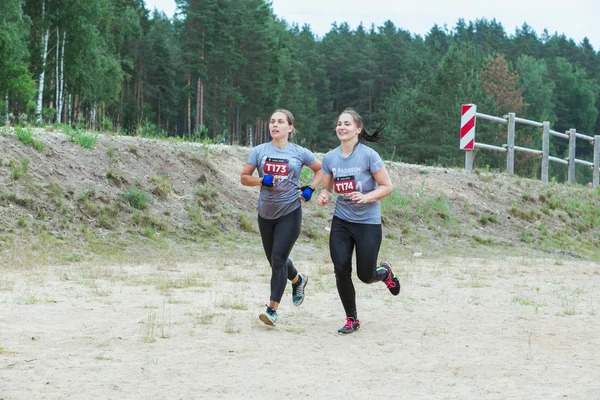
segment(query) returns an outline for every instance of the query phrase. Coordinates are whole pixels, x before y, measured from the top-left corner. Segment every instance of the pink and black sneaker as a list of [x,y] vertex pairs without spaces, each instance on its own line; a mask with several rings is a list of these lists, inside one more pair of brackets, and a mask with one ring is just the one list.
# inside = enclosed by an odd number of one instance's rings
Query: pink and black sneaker
[[401,287],[400,283],[396,275],[392,272],[391,265],[386,262],[382,262],[379,268],[387,269],[388,275],[383,281],[391,293],[396,296],[400,293]]
[[343,334],[350,334],[356,331],[360,328],[360,322],[359,320],[352,317],[346,317],[346,322],[344,326],[338,330],[338,333]]

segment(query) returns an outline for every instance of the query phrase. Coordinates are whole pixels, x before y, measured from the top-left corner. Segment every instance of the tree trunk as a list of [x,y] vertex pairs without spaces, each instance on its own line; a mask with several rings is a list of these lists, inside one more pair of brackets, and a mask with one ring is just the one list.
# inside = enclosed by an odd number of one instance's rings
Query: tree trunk
[[159,97],[158,100],[158,113],[157,118],[158,116],[157,126],[160,130],[161,126],[161,97]]
[[141,126],[143,119],[143,78],[143,69],[144,67],[142,63],[139,68],[138,74],[138,78],[136,86],[136,92],[135,94],[136,98],[136,102],[138,117],[137,126]]
[[8,90],[5,95],[5,103],[6,111],[5,118],[5,122],[8,126],[10,124],[9,113],[9,97]]
[[[187,105],[187,119],[186,128],[188,136],[191,136],[191,100],[189,95],[189,91],[188,90]],[[187,80],[187,87],[190,88],[191,86],[191,73],[188,69]]]
[[[199,112],[200,125],[203,126],[204,124],[203,118],[204,98],[204,84],[200,78],[199,77],[200,87],[200,104],[199,108],[200,108]],[[202,29],[201,34],[202,38],[201,59],[203,62],[204,60],[204,40],[205,34],[204,29]]]
[[196,93],[196,102],[195,107],[196,105],[195,123],[194,132],[198,133],[199,132],[200,120],[200,104],[201,80],[199,76],[197,80]]
[[203,126],[204,124],[203,118],[204,100],[204,84],[205,83],[201,82],[200,93],[200,125]]
[[60,55],[60,62],[57,61],[57,65],[60,64],[60,74],[58,78],[58,85],[57,89],[58,93],[57,106],[57,123],[63,122],[61,118],[62,114],[64,99],[64,58],[66,38],[66,30],[63,31],[61,54]]
[[97,107],[95,103],[94,103],[90,111],[90,126],[91,130],[96,130],[96,107]]
[[[42,62],[38,85],[38,96],[36,104],[36,121],[39,122],[42,120],[42,116],[43,94],[45,73],[47,53],[49,34],[49,29],[46,29],[43,36],[42,41]],[[42,0],[42,21],[44,20],[45,12],[45,0]]]
[[72,96],[69,92],[68,96],[68,100],[67,103],[68,109],[66,113],[66,121],[69,126],[72,122],[72,113],[73,107],[72,100]]
[[78,99],[76,95],[73,97],[71,112],[72,117],[72,123],[77,123],[78,121]]
[[58,111],[59,99],[59,59],[60,51],[59,53],[60,47],[60,28],[56,28],[56,37],[55,72],[55,100],[56,108],[55,122],[60,122],[59,119],[60,115]]

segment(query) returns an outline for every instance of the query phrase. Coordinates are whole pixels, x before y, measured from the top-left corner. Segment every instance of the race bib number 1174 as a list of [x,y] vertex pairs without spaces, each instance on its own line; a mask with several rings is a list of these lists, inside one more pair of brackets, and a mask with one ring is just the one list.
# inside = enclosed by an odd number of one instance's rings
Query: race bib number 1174
[[287,176],[289,173],[289,164],[287,159],[273,158],[268,157],[265,161],[264,166],[264,174],[283,176]]
[[350,193],[356,191],[356,185],[354,176],[345,176],[341,177],[334,177],[334,189],[337,193],[341,194],[345,194]]

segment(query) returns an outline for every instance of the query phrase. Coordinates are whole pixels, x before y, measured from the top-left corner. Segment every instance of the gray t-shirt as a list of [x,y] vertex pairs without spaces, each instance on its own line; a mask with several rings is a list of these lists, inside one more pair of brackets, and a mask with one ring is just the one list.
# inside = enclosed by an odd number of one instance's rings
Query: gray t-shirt
[[283,149],[276,148],[270,141],[252,148],[248,158],[247,163],[258,169],[258,173],[261,178],[265,175],[278,175],[285,178],[273,182],[275,187],[267,187],[261,186],[258,202],[258,214],[262,217],[268,219],[276,219],[297,209],[301,204],[298,191],[301,173],[303,166],[310,166],[316,159],[313,153],[307,149],[291,142]]
[[340,146],[328,152],[322,160],[322,169],[324,174],[333,176],[333,190],[338,194],[334,214],[339,218],[350,222],[368,224],[381,224],[380,201],[364,204],[358,204],[342,194],[358,191],[365,194],[371,192],[377,187],[377,183],[373,176],[384,164],[377,152],[364,144],[359,143],[351,155],[344,159],[342,155]]

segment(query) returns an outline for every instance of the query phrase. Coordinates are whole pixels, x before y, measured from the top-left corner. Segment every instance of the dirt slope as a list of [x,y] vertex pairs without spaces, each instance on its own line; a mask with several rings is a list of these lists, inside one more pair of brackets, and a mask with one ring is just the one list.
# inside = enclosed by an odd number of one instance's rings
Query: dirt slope
[[[0,255],[5,261],[19,263],[14,250],[25,248],[49,257],[83,257],[89,254],[108,255],[150,245],[159,239],[173,245],[189,246],[194,243],[214,245],[223,240],[245,241],[248,236],[256,237],[255,208],[257,189],[244,187],[239,182],[239,174],[249,152],[248,148],[104,135],[100,135],[94,149],[83,148],[61,132],[37,130],[34,137],[46,145],[41,151],[22,143],[11,130],[4,129],[0,137],[0,245],[5,249]],[[538,181],[489,172],[477,171],[471,174],[459,169],[439,168],[397,163],[386,163],[396,190],[383,206],[386,243],[408,253],[438,251],[453,252],[505,251],[514,247],[527,251],[539,249],[595,259],[599,238],[595,222],[583,210],[599,204],[598,192],[585,187],[570,187],[560,184],[544,185]],[[304,206],[303,239],[326,243],[332,208],[320,209],[313,200]],[[581,199],[580,209],[572,202]]]

